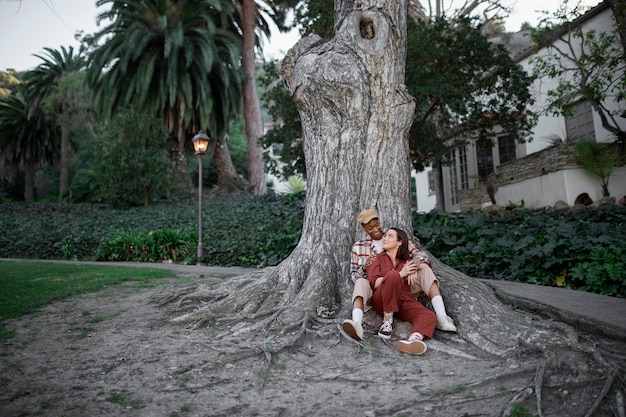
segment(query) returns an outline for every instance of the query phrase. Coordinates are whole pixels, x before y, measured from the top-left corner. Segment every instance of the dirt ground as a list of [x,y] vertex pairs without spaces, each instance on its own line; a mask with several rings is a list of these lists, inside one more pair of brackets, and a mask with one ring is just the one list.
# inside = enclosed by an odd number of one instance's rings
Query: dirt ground
[[[249,335],[227,340],[219,336],[240,329],[207,325],[201,328],[190,328],[168,322],[174,313],[155,302],[162,293],[200,279],[191,276],[156,280],[148,284],[129,283],[57,302],[32,315],[10,322],[8,327],[16,329],[16,335],[0,345],[0,416],[297,416],[485,416],[534,416],[536,368],[545,354],[522,349],[503,358],[488,357],[457,336],[437,331],[425,355],[417,357],[399,353],[393,346],[369,333],[361,346],[346,340],[334,324],[322,327],[291,348],[276,353],[270,343],[264,350],[250,349]],[[559,387],[558,381],[544,389],[543,416],[580,416],[602,387],[602,371],[598,370],[597,380],[582,391],[575,393]],[[589,371],[593,366],[583,357],[570,360]],[[519,400],[534,414],[524,414],[514,406]],[[596,416],[615,415],[609,407],[601,407]],[[621,343],[607,347],[618,354],[626,351]],[[579,369],[567,369],[568,378],[575,378]]]

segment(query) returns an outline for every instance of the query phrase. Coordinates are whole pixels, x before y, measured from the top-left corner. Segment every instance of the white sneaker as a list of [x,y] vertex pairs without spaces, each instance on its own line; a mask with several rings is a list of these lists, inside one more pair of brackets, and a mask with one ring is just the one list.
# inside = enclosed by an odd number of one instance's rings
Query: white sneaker
[[427,345],[423,341],[417,340],[401,340],[396,343],[396,347],[399,351],[410,354],[415,355],[421,355],[427,351]]
[[452,318],[448,316],[443,317],[437,316],[437,321],[436,328],[443,331],[452,332],[457,332],[457,329],[453,322]]
[[343,321],[342,325],[343,331],[347,334],[352,338],[358,341],[363,340],[363,334],[364,334],[361,322],[348,319]]

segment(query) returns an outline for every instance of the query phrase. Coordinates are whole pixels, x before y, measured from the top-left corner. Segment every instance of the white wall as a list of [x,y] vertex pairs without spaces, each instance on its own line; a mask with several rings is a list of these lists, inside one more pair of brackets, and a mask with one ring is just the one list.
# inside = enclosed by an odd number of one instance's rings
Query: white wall
[[[536,209],[554,205],[558,201],[563,201],[572,206],[576,199],[581,193],[587,193],[593,201],[599,201],[602,197],[600,178],[582,169],[567,169],[511,184],[499,187],[495,196],[497,205],[506,206],[510,203],[519,204],[523,199],[525,208]],[[618,202],[620,198],[626,194],[626,168],[622,167],[617,169],[609,179],[609,190],[611,195]]]
[[[531,135],[532,141],[527,144],[527,155],[547,148],[550,144],[547,139],[551,136],[566,138],[565,118],[542,114],[540,115]],[[557,79],[544,78],[536,80],[531,88],[531,92],[537,102],[530,108],[539,114],[545,107],[549,91],[555,89],[559,83]],[[615,24],[610,7],[606,9],[583,24],[583,31],[595,30],[599,32],[613,30]],[[610,132],[603,128],[599,114],[593,111],[595,137],[597,142],[608,142],[614,139]],[[533,70],[532,60],[539,56],[544,56],[555,52],[548,48],[543,48],[534,54],[518,62],[528,74],[532,74]],[[609,97],[604,103],[609,111],[619,113],[626,110],[626,102],[619,103]],[[615,120],[622,129],[626,129],[626,119],[617,116]],[[554,43],[560,50],[567,50],[569,46],[561,41]],[[580,54],[578,47],[575,54]],[[620,44],[615,45],[621,50]]]
[[436,194],[429,195],[428,172],[432,170],[431,168],[427,168],[426,170],[418,173],[416,172],[412,172],[412,180],[415,181],[416,186],[417,204],[417,211],[425,213],[433,210],[436,206]]

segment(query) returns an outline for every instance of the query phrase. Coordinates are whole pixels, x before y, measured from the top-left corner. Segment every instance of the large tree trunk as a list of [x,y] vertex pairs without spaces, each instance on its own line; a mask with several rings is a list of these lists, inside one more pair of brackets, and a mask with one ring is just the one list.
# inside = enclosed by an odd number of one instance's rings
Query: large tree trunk
[[292,92],[302,120],[304,147],[307,169],[307,198],[301,240],[290,256],[275,268],[267,270],[267,280],[258,280],[255,284],[224,299],[223,306],[228,309],[250,312],[278,305],[298,306],[307,311],[318,309],[338,313],[350,293],[348,260],[351,245],[362,233],[356,219],[360,210],[369,207],[377,209],[386,223],[410,231],[410,165],[408,155],[408,134],[414,110],[414,102],[404,87],[404,70],[407,4],[406,0],[387,2],[382,8],[364,1],[359,9],[350,1],[336,2],[336,36],[328,42],[318,43],[320,37],[312,36],[301,40],[288,54],[283,63],[283,76]]
[[[300,297],[294,292],[291,297],[304,299],[309,306],[322,305],[334,310],[340,308],[336,290],[344,288],[348,270],[347,260],[351,245],[361,233],[356,220],[359,211],[367,207],[377,209],[388,226],[394,225],[410,231],[410,164],[408,156],[408,134],[414,110],[414,101],[407,93],[404,80],[407,2],[403,1],[385,2],[381,9],[378,1],[361,3],[358,10],[352,1],[336,1],[335,6],[335,34],[332,40],[317,45],[314,36],[304,39],[290,51],[283,64],[283,75],[292,93],[302,121],[304,150],[307,167],[307,198],[302,236],[296,251],[281,266],[288,277],[297,270],[307,278]],[[310,269],[303,268],[302,259],[311,260]]]
[[263,135],[260,106],[256,91],[255,62],[255,42],[256,38],[255,29],[257,7],[254,0],[243,0],[242,23],[243,38],[242,59],[243,83],[243,96],[245,127],[248,143],[248,163],[250,187],[254,195],[264,195],[267,190],[263,158],[263,149],[258,143],[258,139]]
[[[397,226],[411,232],[408,145],[408,133],[415,105],[403,86],[407,0],[367,0],[356,3],[352,0],[335,0],[336,22],[334,39],[324,43],[315,35],[302,39],[288,54],[283,63],[283,75],[292,93],[301,117],[308,178],[307,197],[301,240],[290,256],[279,265],[225,281],[215,287],[205,280],[163,296],[159,301],[186,312],[171,320],[176,323],[194,323],[205,328],[209,318],[213,331],[220,332],[211,340],[221,340],[224,346],[235,346],[237,351],[226,355],[220,349],[209,365],[220,366],[247,355],[265,354],[269,367],[273,356],[268,350],[276,352],[294,344],[306,333],[313,332],[328,337],[329,328],[349,316],[352,283],[348,277],[350,245],[363,234],[356,220],[359,210],[369,207],[379,210],[385,227]],[[542,415],[542,400],[557,410],[544,415],[560,415],[563,391],[569,392],[567,399],[586,395],[577,415],[591,416],[609,391],[620,368],[593,348],[587,364],[579,366],[583,349],[571,327],[518,311],[500,302],[485,284],[433,259],[433,269],[439,278],[448,313],[454,318],[459,330],[455,336],[437,332],[429,347],[469,361],[488,360],[499,369],[496,380],[504,376],[514,376],[522,381],[506,396],[495,400],[498,410],[490,406],[482,415],[512,415],[510,408],[524,401]],[[411,330],[408,323],[396,322],[393,329],[395,338],[407,337]],[[381,318],[368,312],[364,325],[369,332],[376,332],[377,326],[370,317]],[[495,387],[477,400],[482,404],[500,395]],[[488,375],[472,385],[500,384]],[[394,378],[383,371],[373,380]],[[390,384],[405,385],[407,377],[403,376]],[[366,383],[364,389],[379,393],[378,384],[371,388]],[[520,370],[510,359],[529,366]],[[461,411],[462,401],[454,405]]]
[[[370,207],[379,210],[385,227],[397,226],[411,233],[410,192],[410,165],[408,155],[408,135],[415,104],[404,87],[404,65],[407,1],[374,1],[355,4],[349,0],[335,2],[336,22],[334,39],[324,42],[315,35],[302,39],[285,57],[282,70],[287,86],[291,90],[302,121],[305,157],[307,166],[307,196],[302,235],[297,247],[281,264],[231,282],[225,290],[210,290],[200,285],[166,300],[183,298],[178,305],[193,308],[201,298],[203,306],[175,319],[181,322],[203,320],[207,313],[269,314],[279,309],[282,322],[296,322],[314,312],[321,317],[346,317],[351,307],[349,299],[353,286],[349,278],[349,255],[351,246],[363,233],[356,220],[360,210]],[[448,312],[462,328],[463,338],[491,354],[503,355],[518,345],[520,337],[530,340],[532,331],[522,319],[510,317],[502,321],[505,311],[487,286],[435,260],[433,269],[440,280]],[[541,333],[536,338],[554,337],[548,333]],[[393,331],[403,332],[402,325]],[[290,306],[289,314],[282,310]]]

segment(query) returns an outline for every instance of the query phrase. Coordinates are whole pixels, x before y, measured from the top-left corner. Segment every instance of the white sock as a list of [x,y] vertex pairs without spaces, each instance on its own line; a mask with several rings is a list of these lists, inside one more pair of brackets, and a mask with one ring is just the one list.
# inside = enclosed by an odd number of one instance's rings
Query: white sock
[[447,316],[447,315],[444,303],[442,298],[441,295],[437,295],[431,299],[431,303],[435,312],[438,317],[443,317]]
[[352,311],[352,320],[355,322],[362,322],[363,316],[363,310],[356,308],[355,307]]

